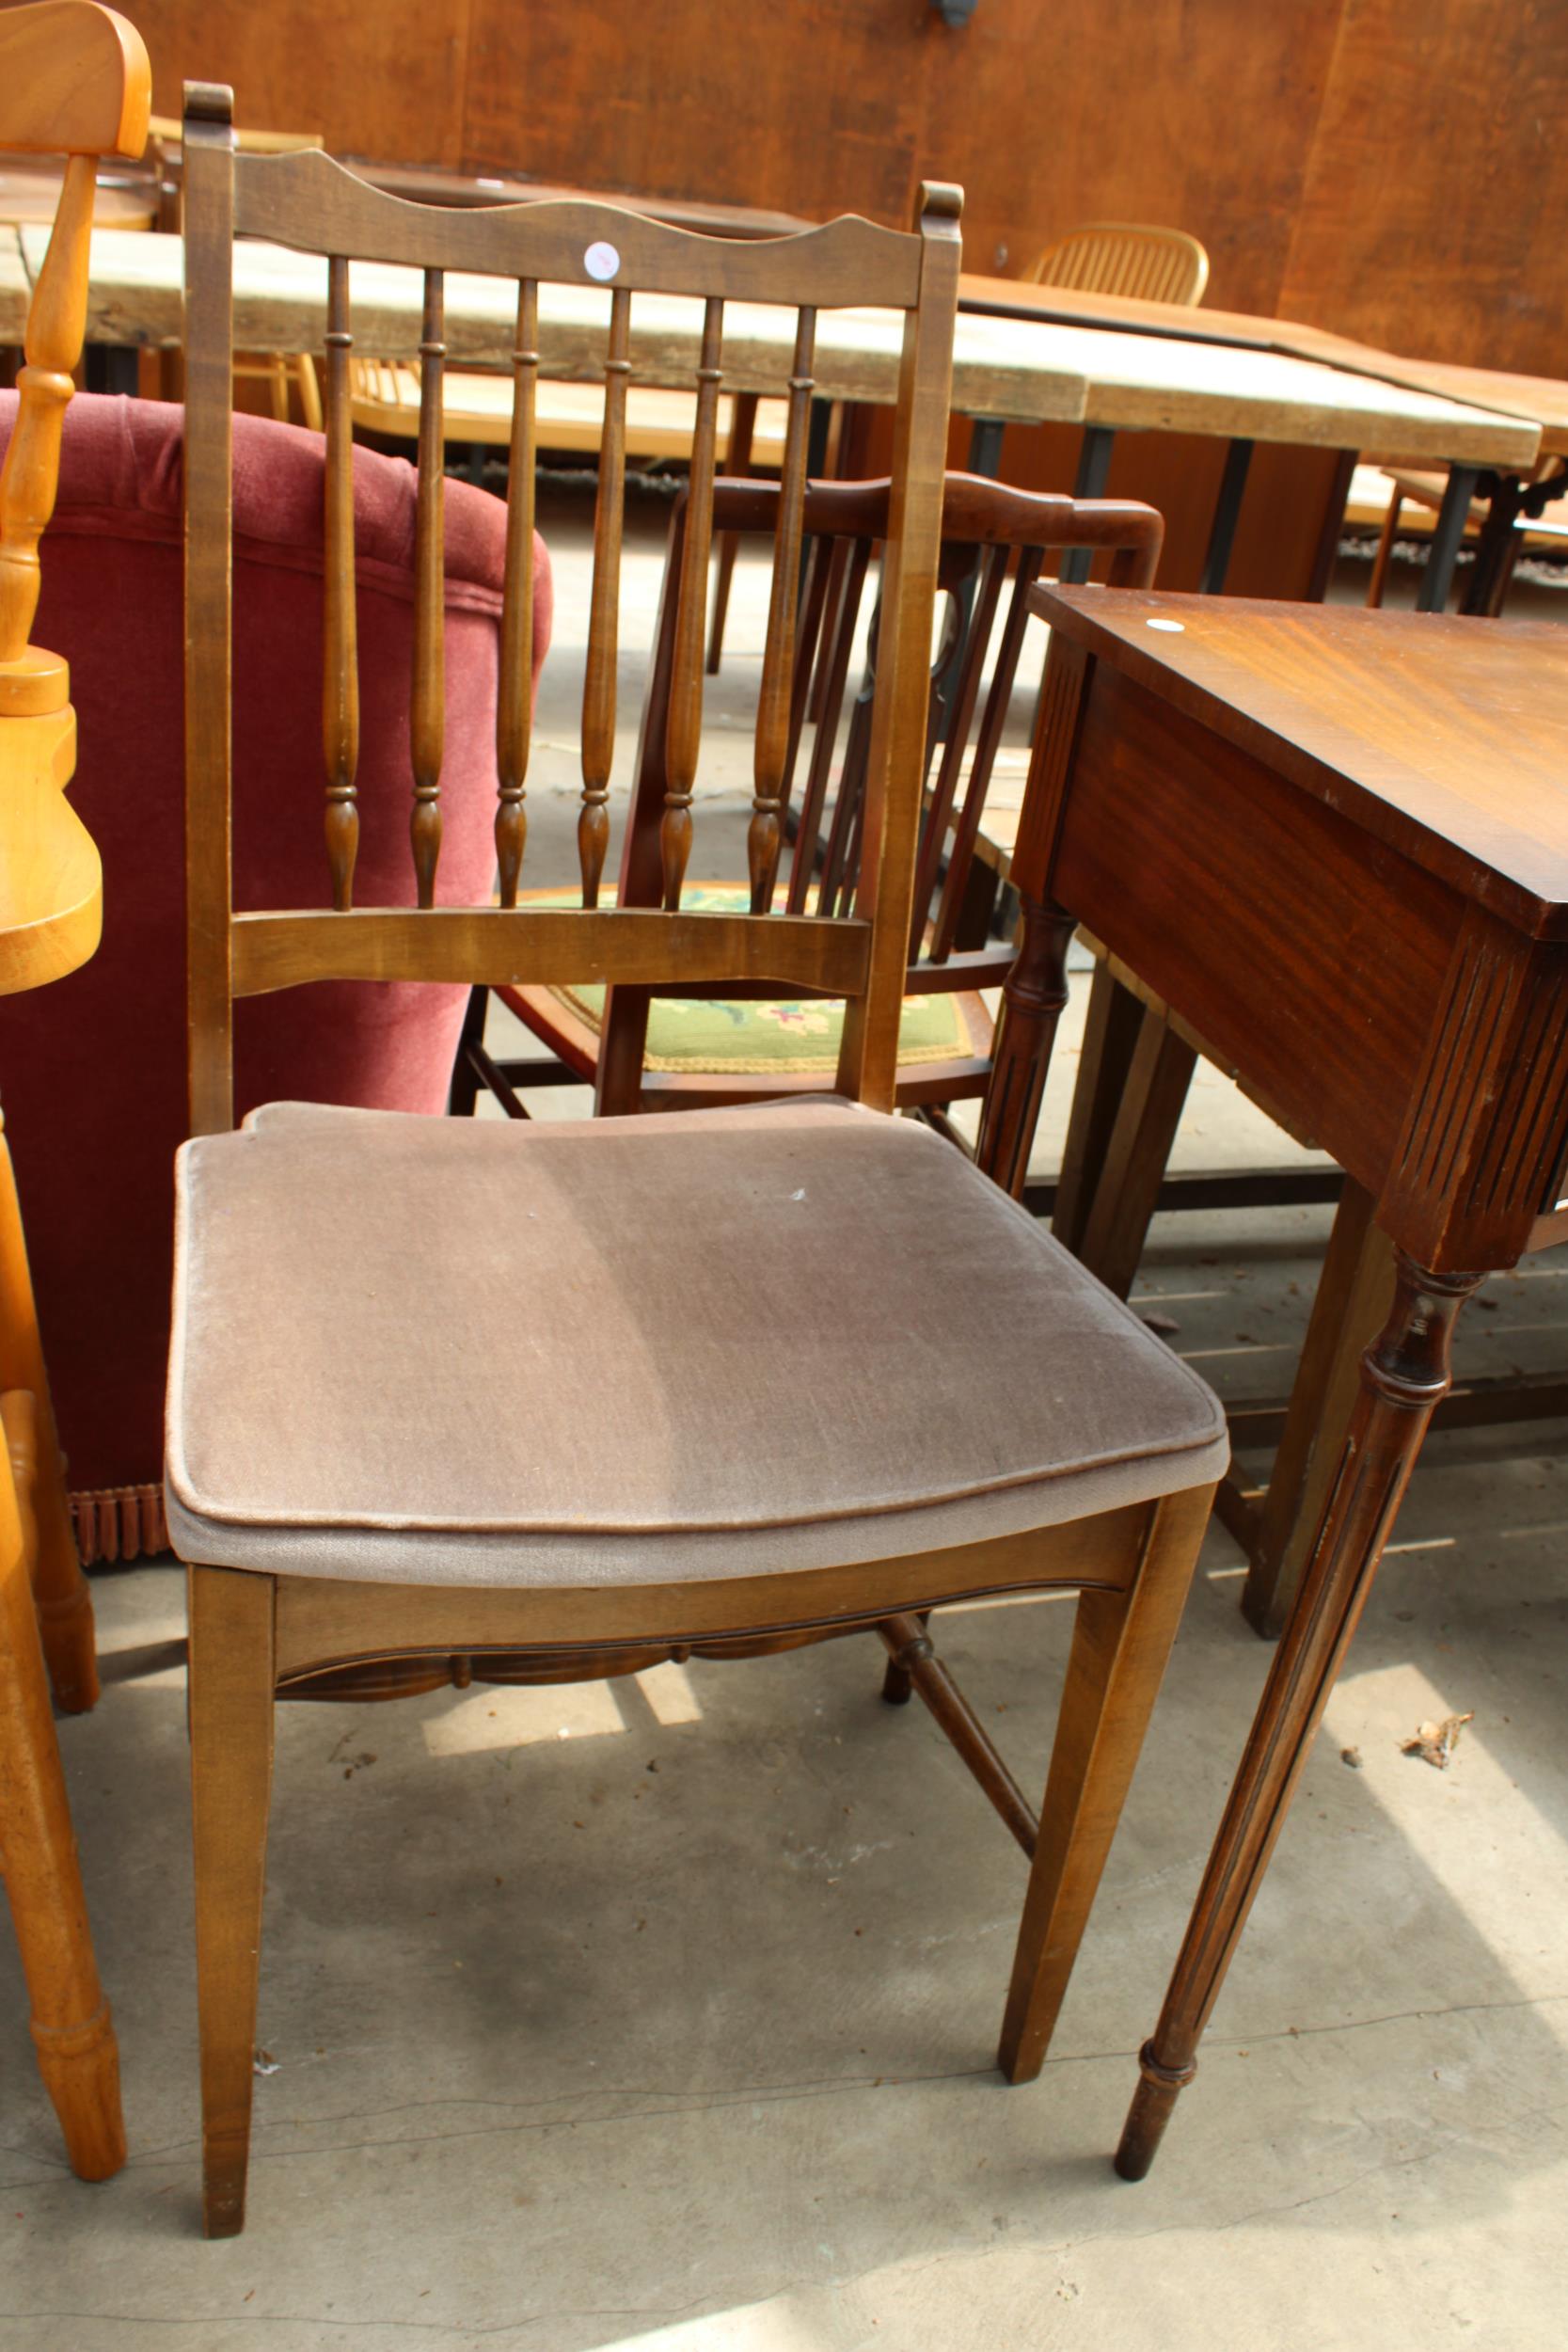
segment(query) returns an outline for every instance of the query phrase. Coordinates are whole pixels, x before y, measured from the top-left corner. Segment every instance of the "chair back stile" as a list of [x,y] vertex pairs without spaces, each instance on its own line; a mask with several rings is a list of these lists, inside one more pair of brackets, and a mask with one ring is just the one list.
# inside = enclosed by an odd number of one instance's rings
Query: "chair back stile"
[[[490,981],[762,982],[848,999],[839,1087],[876,1107],[891,1107],[920,813],[929,644],[959,249],[958,191],[927,186],[913,233],[847,218],[801,234],[746,243],[693,235],[592,201],[542,202],[467,212],[411,204],[373,189],[318,152],[260,157],[235,153],[228,91],[191,85],[186,115],[188,978],[193,1133],[214,1133],[232,1123],[232,1005],[238,996],[328,978]],[[261,235],[327,259],[325,588],[323,692],[327,907],[236,914],[230,883],[230,776],[232,243],[236,233]],[[870,301],[903,311],[905,326],[883,569],[882,650],[870,721],[861,881],[852,915],[830,925],[773,908],[785,778],[799,729],[800,563],[814,346],[819,311]],[[350,270],[353,260],[410,263],[423,272],[414,650],[410,702],[412,907],[355,907],[356,692],[354,619]],[[441,401],[444,274],[454,268],[516,283],[510,502],[497,726],[499,907],[440,906],[443,535]],[[788,306],[787,425],[754,760],[749,914],[682,911],[702,732],[704,610],[711,537],[726,302]],[[552,282],[609,288],[604,437],[595,514],[580,747],[579,908],[519,904],[525,838],[539,289]],[[639,294],[701,301],[691,474],[669,640],[657,898],[601,908],[615,735],[626,385],[632,367]]]

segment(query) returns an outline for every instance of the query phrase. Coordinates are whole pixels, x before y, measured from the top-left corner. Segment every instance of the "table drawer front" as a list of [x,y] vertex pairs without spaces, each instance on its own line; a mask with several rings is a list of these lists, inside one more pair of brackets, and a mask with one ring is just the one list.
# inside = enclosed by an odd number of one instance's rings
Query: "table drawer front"
[[1101,662],[1094,665],[1053,867],[1052,896],[1081,918],[1227,1060],[1370,1190],[1378,1192],[1400,1143],[1405,1105],[1420,1071],[1464,910],[1454,893],[1338,813]]

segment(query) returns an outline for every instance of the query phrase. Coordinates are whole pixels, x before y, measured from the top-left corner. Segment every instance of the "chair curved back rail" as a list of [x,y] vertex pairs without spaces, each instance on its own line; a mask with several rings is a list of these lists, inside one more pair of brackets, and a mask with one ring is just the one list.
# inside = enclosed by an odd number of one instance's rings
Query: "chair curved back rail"
[[[938,993],[1002,983],[1011,966],[1013,950],[956,952],[984,808],[1018,674],[1031,592],[1049,551],[1069,548],[1110,550],[1112,585],[1151,585],[1163,541],[1163,517],[1141,502],[1036,494],[962,473],[945,475],[937,587],[946,598],[943,633],[925,679],[926,732],[921,769],[922,799],[904,985],[908,993]],[[872,659],[843,726],[850,667],[878,547],[888,535],[893,485],[882,481],[808,483],[800,518],[806,559],[774,826],[788,819],[806,724],[816,723],[799,805],[784,902],[788,915],[840,923],[854,905],[863,869],[870,724],[879,664],[880,618],[871,620]],[[669,783],[663,722],[690,510],[683,496],[672,515],[662,603],[618,898],[626,908],[657,904],[660,886],[659,825]],[[601,1110],[627,1113],[640,1104],[651,989],[613,988],[605,1014],[597,1094]],[[780,527],[781,485],[749,479],[715,483],[710,521],[715,531],[775,540]],[[682,996],[742,994],[732,985],[679,990]],[[769,872],[778,857],[769,834]]]
[[1098,223],[1082,225],[1047,246],[1025,275],[1032,282],[1191,307],[1201,303],[1211,266],[1205,246],[1188,232],[1165,227],[1137,224]]
[[[839,1073],[841,1089],[882,1108],[891,1104],[919,810],[925,695],[959,252],[958,190],[928,184],[911,233],[848,218],[794,235],[745,242],[697,235],[587,200],[464,210],[410,203],[379,191],[321,153],[236,154],[229,91],[192,84],[186,91],[187,703],[189,973],[193,1133],[230,1124],[233,998],[317,979],[711,981],[736,977],[842,994],[851,1002]],[[251,234],[326,256],[327,562],[323,704],[328,909],[237,914],[230,893],[229,812],[230,373],[233,350],[232,240]],[[903,311],[905,326],[884,568],[884,651],[871,722],[862,884],[853,916],[834,926],[771,913],[794,670],[808,422],[817,312],[869,301]],[[423,271],[415,650],[410,686],[411,846],[420,905],[413,911],[355,907],[357,726],[350,417],[353,259],[411,263]],[[516,309],[507,561],[497,739],[499,908],[437,906],[441,830],[444,276],[451,268],[513,281]],[[787,422],[775,532],[773,583],[757,721],[750,915],[681,913],[702,723],[704,611],[712,516],[726,302],[785,304],[797,313],[786,373]],[[579,909],[519,905],[526,840],[538,285],[543,279],[606,288],[605,422],[595,516],[580,744]],[[695,296],[702,306],[691,375],[698,402],[664,734],[658,896],[648,903],[600,908],[615,735],[626,406],[634,307],[641,294]]]

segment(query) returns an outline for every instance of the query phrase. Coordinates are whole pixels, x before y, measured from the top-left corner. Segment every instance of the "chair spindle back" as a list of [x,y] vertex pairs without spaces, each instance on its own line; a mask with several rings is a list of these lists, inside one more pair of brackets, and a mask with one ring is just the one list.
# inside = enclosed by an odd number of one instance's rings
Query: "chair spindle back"
[[[846,995],[849,1002],[839,1085],[882,1108],[891,1104],[921,794],[926,693],[959,251],[958,190],[928,185],[912,233],[848,217],[793,236],[745,242],[695,235],[586,200],[459,210],[406,202],[377,190],[320,153],[236,154],[228,90],[190,85],[185,116],[188,903],[192,1131],[230,1124],[232,1005],[237,996],[324,978],[716,983],[731,977]],[[230,842],[231,380],[234,237],[257,236],[326,258],[325,644],[323,691],[327,909],[235,914]],[[853,914],[832,927],[772,909],[784,783],[791,753],[807,437],[818,312],[870,303],[902,311],[905,320],[883,569],[883,647],[868,731],[861,878]],[[356,908],[357,691],[354,621],[351,262],[401,263],[423,273],[410,728],[412,908]],[[499,907],[438,905],[443,719],[443,497],[441,399],[448,272],[512,281],[514,409],[497,723],[497,847]],[[787,384],[788,431],[774,528],[774,572],[755,749],[750,914],[681,912],[702,737],[704,629],[721,388],[775,391]],[[535,410],[543,315],[586,373],[600,351],[605,392],[580,735],[579,909],[519,904],[527,838]],[[626,401],[642,294],[695,298],[686,312],[658,306],[643,349],[657,380],[695,382],[697,408],[666,700],[657,900],[599,907],[610,832],[626,460]],[[788,306],[775,351],[776,309],[749,312],[739,365],[725,371],[726,304]],[[552,350],[550,373],[572,373]]]

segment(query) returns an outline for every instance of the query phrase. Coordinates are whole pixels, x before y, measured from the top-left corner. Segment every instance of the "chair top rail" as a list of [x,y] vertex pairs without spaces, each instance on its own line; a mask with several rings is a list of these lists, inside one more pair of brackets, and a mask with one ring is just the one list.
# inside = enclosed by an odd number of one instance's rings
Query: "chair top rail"
[[143,39],[128,19],[92,0],[39,0],[39,4],[0,12],[0,148],[16,151],[136,158],[142,153],[147,135],[150,103],[150,71]]
[[[1053,548],[1148,548],[1158,556],[1163,540],[1164,519],[1154,508],[1131,499],[1077,501],[1064,494],[1033,492],[950,470],[943,485],[942,536],[966,545]],[[805,493],[804,527],[810,536],[880,539],[886,532],[891,482],[886,477],[855,482],[810,481]],[[781,489],[776,481],[719,477],[714,484],[714,529],[767,534],[775,529]]]
[[867,304],[910,310],[919,299],[922,252],[920,237],[850,215],[794,234],[743,241],[687,231],[591,199],[546,200],[463,210],[409,201],[382,191],[320,151],[235,156],[235,231],[308,252],[492,276],[832,310]]

